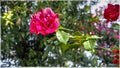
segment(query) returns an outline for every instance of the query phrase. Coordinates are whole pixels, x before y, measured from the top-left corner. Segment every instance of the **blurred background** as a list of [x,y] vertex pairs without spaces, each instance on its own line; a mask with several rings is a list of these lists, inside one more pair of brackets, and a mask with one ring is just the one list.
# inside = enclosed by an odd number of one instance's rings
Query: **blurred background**
[[[120,18],[115,21],[112,21],[108,23],[105,22],[105,18],[103,17],[104,9],[108,7],[106,6],[109,4],[120,4],[120,0],[68,0],[63,1],[51,0],[18,0],[1,0],[0,11],[1,9],[0,17],[1,23],[0,21],[1,26],[1,30],[0,34],[1,34],[0,40],[1,46],[1,53],[0,57],[1,59],[0,63],[1,67],[18,67],[29,66],[52,67],[58,67],[62,66],[63,67],[103,67],[117,67],[120,65],[112,63],[114,59],[114,55],[113,50],[115,49],[119,50],[119,38]],[[66,28],[70,30],[63,30],[72,35],[78,35],[82,36],[87,35],[96,35],[104,38],[95,40],[96,45],[95,43],[94,49],[87,48],[83,47],[79,39],[75,40],[69,40],[67,45],[64,45],[57,40],[55,33],[53,34],[48,35],[45,37],[41,35],[36,36],[35,34],[30,34],[29,29],[29,25],[31,20],[29,15],[33,14],[38,11],[42,8],[47,8],[45,7],[49,7],[56,13],[58,13],[60,21],[60,26],[61,26]]]

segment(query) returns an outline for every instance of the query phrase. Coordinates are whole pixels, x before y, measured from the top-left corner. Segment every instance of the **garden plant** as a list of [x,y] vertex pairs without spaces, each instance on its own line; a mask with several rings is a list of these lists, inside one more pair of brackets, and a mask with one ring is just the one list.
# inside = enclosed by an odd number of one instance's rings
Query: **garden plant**
[[100,0],[90,0],[92,1],[87,0],[69,1],[71,0],[61,1],[55,1],[51,0],[47,1],[41,0],[34,0],[28,1],[30,0],[22,1],[15,1],[11,0],[9,1],[1,1],[1,33],[1,63],[1,67],[8,67],[12,66],[21,67],[34,67],[38,66],[43,67],[118,67],[120,63],[119,60],[119,41],[120,37],[119,33],[120,23],[120,5],[118,4],[111,3],[107,3],[106,6],[100,6],[96,9],[94,9],[94,13],[91,11],[93,11],[92,7],[98,4]]

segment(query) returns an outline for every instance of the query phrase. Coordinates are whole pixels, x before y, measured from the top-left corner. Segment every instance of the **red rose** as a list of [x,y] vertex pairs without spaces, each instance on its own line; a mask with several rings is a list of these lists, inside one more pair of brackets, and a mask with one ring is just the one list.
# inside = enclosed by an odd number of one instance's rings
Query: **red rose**
[[120,8],[119,4],[111,5],[113,4],[108,4],[108,6],[104,11],[104,18],[108,21],[106,22],[111,21],[116,21],[118,19],[119,15],[119,8]]
[[51,8],[44,8],[46,9],[41,9],[41,10],[31,15],[30,29],[30,33],[34,34],[32,33],[34,33],[38,35],[38,34],[47,35],[51,33],[53,33],[58,29],[59,23],[59,19],[58,14],[53,12]]
[[119,57],[120,56],[116,55],[115,54],[114,59],[119,59]]
[[[115,64],[119,64],[119,55],[114,55],[114,57],[113,55],[114,59],[112,63]],[[116,49],[114,50],[113,51],[114,54],[119,54],[119,50]]]
[[113,50],[113,53],[115,53],[119,54],[119,50]]
[[119,64],[119,60],[115,59],[115,61],[114,59],[112,63],[115,64]]

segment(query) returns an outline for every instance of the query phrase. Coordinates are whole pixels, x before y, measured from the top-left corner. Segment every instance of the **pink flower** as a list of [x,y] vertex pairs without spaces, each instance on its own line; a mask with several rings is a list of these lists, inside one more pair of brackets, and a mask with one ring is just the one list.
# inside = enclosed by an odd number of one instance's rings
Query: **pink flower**
[[110,54],[109,50],[107,53],[106,51],[106,55],[110,55]]
[[108,32],[106,29],[106,34],[109,35],[110,33],[109,29]]
[[96,33],[93,31],[89,33],[92,35],[94,35]]
[[83,27],[80,29],[83,31],[86,29]]
[[115,37],[116,39],[120,39],[120,35],[116,35]]
[[97,50],[98,54],[101,54],[102,53],[101,50]]
[[30,29],[30,33],[34,34],[32,33],[34,33],[38,35],[38,34],[47,35],[51,33],[53,33],[58,29],[59,25],[59,21],[58,14],[54,13],[51,8],[44,8],[46,9],[42,9],[34,14],[31,15]]
[[100,31],[104,29],[104,27],[102,26],[98,26],[100,27],[96,27],[96,30]]

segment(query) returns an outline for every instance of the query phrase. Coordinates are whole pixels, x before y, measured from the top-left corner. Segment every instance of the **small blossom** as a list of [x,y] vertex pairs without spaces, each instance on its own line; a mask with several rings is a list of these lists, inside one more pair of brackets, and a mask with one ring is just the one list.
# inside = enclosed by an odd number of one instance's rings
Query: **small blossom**
[[108,52],[106,52],[107,55],[111,55],[110,54],[109,50]]
[[80,29],[83,31],[86,29],[83,27]]
[[117,39],[120,39],[120,35],[115,35],[116,40]]
[[98,54],[101,54],[102,53],[101,50],[97,50]]
[[92,35],[94,35],[96,33],[93,31],[89,33]]
[[9,11],[7,12],[2,13],[4,14],[2,18],[2,19],[6,21],[5,25],[7,26],[10,25],[11,26],[15,24],[12,22],[13,11]]
[[2,18],[6,20],[10,20],[12,16],[13,16],[12,11],[7,11],[9,12],[5,12],[3,13],[4,15]]
[[14,25],[13,22],[9,21],[6,21],[6,25],[5,23],[6,26],[10,25]]
[[102,26],[98,26],[100,27],[96,27],[96,30],[100,31],[104,29],[104,27]]

